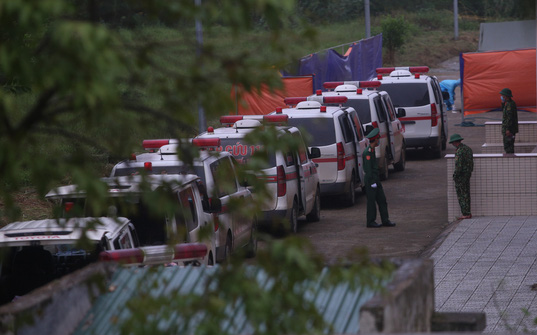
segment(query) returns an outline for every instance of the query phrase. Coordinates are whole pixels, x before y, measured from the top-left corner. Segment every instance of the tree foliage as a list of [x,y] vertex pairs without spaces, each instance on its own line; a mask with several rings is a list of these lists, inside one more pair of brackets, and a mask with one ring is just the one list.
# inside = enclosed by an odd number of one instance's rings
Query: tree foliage
[[402,16],[397,17],[387,17],[383,19],[381,25],[383,41],[383,45],[388,51],[387,57],[389,63],[393,63],[396,50],[403,46],[405,38],[409,31],[409,25]]
[[[276,70],[298,56],[288,54],[286,46],[291,41],[299,39],[304,43],[310,40],[309,28],[298,26],[292,15],[294,2],[273,0],[206,1],[197,6],[194,1],[123,1],[67,0],[17,1],[0,0],[0,92],[0,195],[4,204],[4,213],[15,219],[18,213],[11,196],[22,186],[33,185],[42,196],[53,186],[63,182],[82,184],[102,176],[105,165],[127,156],[138,149],[143,138],[188,138],[198,133],[198,104],[202,106],[208,121],[231,110],[230,87],[237,83],[249,90],[264,84],[279,85],[279,76]],[[232,44],[222,45],[210,38],[198,43],[195,28],[196,21],[202,24],[204,34],[210,37],[213,29],[226,30]],[[253,18],[262,18],[264,32],[247,48],[235,47],[233,42],[255,33],[260,25]],[[146,22],[149,27],[126,29],[120,22],[131,21],[132,17],[138,17],[141,23]],[[161,29],[160,20],[164,12],[166,24],[177,23],[173,31]],[[262,46],[263,52],[251,51]]]

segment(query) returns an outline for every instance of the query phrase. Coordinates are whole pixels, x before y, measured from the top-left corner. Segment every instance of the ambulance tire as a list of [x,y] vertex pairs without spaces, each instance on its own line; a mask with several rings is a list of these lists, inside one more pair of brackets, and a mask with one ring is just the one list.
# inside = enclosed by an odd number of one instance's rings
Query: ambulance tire
[[289,217],[290,232],[296,234],[298,230],[298,211],[299,211],[298,207],[298,203],[296,199],[293,202],[293,207],[291,211],[290,218]]
[[440,143],[437,144],[439,145],[432,147],[432,152],[433,158],[441,158],[442,156],[442,144]]
[[247,247],[247,251],[246,255],[248,258],[252,258],[256,256],[258,246],[257,229],[257,221],[258,220],[254,219],[252,225],[251,234],[248,246]]
[[230,233],[228,233],[226,241],[225,249],[224,262],[228,261],[231,256],[232,252],[232,238]]
[[388,158],[387,153],[385,153],[384,160],[384,164],[382,169],[380,172],[380,180],[383,181],[388,179],[389,173],[388,168],[389,170]]
[[316,222],[320,221],[320,208],[321,206],[320,201],[321,203],[320,190],[318,186],[315,197],[314,204],[312,211],[306,215],[306,218],[308,222]]
[[354,206],[356,201],[355,189],[356,187],[354,174],[352,174],[351,181],[350,179],[348,190],[344,196],[344,199],[343,199],[345,206],[350,207]]
[[214,265],[214,261],[212,252],[211,252],[208,257],[207,265],[209,266],[213,266]]
[[403,143],[402,149],[401,147],[401,152],[399,161],[393,165],[395,171],[403,171],[405,170],[406,158],[406,147]]

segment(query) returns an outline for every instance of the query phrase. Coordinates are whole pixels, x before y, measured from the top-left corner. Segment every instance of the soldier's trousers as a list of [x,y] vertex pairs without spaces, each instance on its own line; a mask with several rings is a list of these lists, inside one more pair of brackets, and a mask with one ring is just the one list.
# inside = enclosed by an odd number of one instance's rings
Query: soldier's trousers
[[371,224],[376,221],[377,214],[377,210],[376,208],[378,203],[378,205],[381,219],[381,223],[387,223],[389,220],[386,197],[385,196],[382,185],[380,183],[377,183],[377,188],[373,188],[369,186],[366,186],[367,208],[367,224]]
[[511,136],[509,137],[504,135],[503,138],[504,149],[505,153],[514,153],[514,150],[515,136]]
[[471,209],[470,186],[470,178],[463,178],[454,180],[455,182],[456,193],[461,210],[463,216],[470,215],[471,213]]

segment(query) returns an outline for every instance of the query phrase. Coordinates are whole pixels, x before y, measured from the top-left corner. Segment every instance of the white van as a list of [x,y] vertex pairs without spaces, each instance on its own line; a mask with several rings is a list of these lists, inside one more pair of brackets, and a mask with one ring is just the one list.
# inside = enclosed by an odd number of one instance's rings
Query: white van
[[99,260],[99,254],[103,251],[110,251],[137,248],[139,244],[137,233],[131,221],[122,217],[111,218],[107,217],[85,217],[66,219],[50,219],[14,222],[7,225],[0,229],[0,304],[11,301],[14,297],[23,295],[51,281]]
[[[396,111],[391,101],[389,94],[383,91],[377,91],[373,89],[381,85],[370,81],[352,82],[326,82],[322,85],[327,89],[334,90],[325,92],[317,90],[316,94],[307,97],[307,101],[315,101],[330,106],[342,106],[351,107],[357,112],[358,116],[366,135],[373,128],[378,128],[380,133],[380,139],[379,146],[375,149],[377,161],[378,161],[381,180],[387,180],[389,173],[389,166],[393,164],[395,171],[404,171],[406,162],[406,146],[403,127],[398,118],[405,115],[404,109],[400,109]],[[342,102],[337,101],[342,97],[346,97],[347,101]]]
[[407,116],[400,118],[405,129],[406,144],[408,148],[420,148],[431,149],[435,157],[440,158],[446,148],[448,129],[446,110],[440,85],[436,77],[422,74],[430,71],[427,66],[378,68],[378,75],[376,80],[381,84],[379,89],[383,90],[389,93],[396,108],[404,108]]
[[[278,108],[271,115],[288,115],[288,124],[308,133],[310,138],[309,147],[316,147],[320,149],[320,157],[313,160],[317,165],[320,178],[321,196],[341,196],[346,206],[353,206],[355,202],[355,190],[363,188],[363,163],[362,154],[369,143],[364,135],[363,129],[357,113],[352,107],[331,107],[323,106],[317,101],[301,101],[289,99],[285,99],[285,103],[289,105],[296,104],[296,108]],[[341,97],[340,102],[347,102],[347,97]],[[337,103],[336,99],[328,100]]]
[[[87,196],[84,190],[79,189],[77,185],[62,186],[52,190],[45,196],[49,201],[56,202],[64,217],[99,216],[119,216],[128,217],[134,226],[141,246],[150,246],[157,245],[201,242],[207,244],[207,255],[203,260],[204,264],[213,265],[215,261],[215,238],[214,234],[200,242],[200,235],[201,229],[214,229],[212,213],[221,212],[221,204],[218,198],[208,200],[203,191],[199,187],[199,177],[192,174],[184,174],[182,175],[173,175],[125,176],[101,179],[108,189],[108,195],[105,208],[97,209],[86,201]],[[176,201],[175,213],[171,215],[156,215],[156,212],[144,198],[144,192],[159,192],[160,195],[170,197]]]
[[[269,196],[262,206],[262,217],[260,221],[265,224],[274,224],[281,227],[284,219],[288,222],[286,229],[297,233],[298,225],[298,217],[304,214],[309,221],[320,221],[320,184],[316,166],[312,159],[319,157],[320,153],[317,147],[308,151],[299,129],[295,127],[277,126],[275,130],[280,138],[285,137],[300,144],[296,152],[285,152],[278,150],[268,152],[268,162],[257,177],[265,181]],[[229,115],[221,117],[221,123],[228,126],[215,129],[211,127],[207,131],[195,137],[192,141],[199,140],[220,139],[221,143],[216,151],[226,151],[232,154],[239,163],[246,164],[253,154],[265,146],[261,143],[247,143],[244,138],[255,129],[263,126],[261,121],[279,123],[287,122],[287,116],[280,115],[276,116],[255,116]],[[256,196],[256,190],[252,190],[254,197]]]
[[227,259],[233,251],[242,248],[246,249],[248,257],[254,257],[257,247],[256,220],[255,215],[247,216],[238,211],[230,212],[229,207],[233,205],[238,206],[240,201],[243,207],[251,204],[252,195],[249,189],[239,183],[235,167],[236,161],[229,152],[208,151],[213,148],[220,145],[220,140],[215,142],[193,143],[201,149],[198,157],[188,164],[178,159],[179,144],[168,144],[156,149],[159,144],[169,143],[164,140],[144,140],[144,147],[150,147],[157,152],[140,154],[117,164],[112,169],[110,177],[128,176],[144,174],[151,175],[170,175],[190,173],[200,177],[200,182],[209,197],[216,197],[220,199],[222,211],[213,214],[215,226],[216,261],[221,262]]

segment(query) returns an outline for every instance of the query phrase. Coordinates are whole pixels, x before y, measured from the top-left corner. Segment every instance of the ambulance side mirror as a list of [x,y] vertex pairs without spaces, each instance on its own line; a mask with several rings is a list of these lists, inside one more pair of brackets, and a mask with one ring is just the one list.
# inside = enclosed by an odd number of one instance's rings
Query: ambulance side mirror
[[311,159],[313,159],[321,157],[320,149],[316,147],[312,147],[310,150],[309,157]]
[[403,108],[398,108],[397,111],[397,116],[398,118],[405,117],[406,115],[406,110]]

